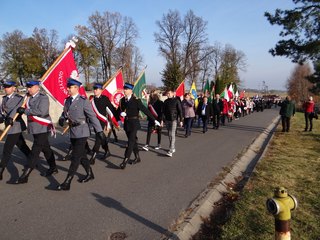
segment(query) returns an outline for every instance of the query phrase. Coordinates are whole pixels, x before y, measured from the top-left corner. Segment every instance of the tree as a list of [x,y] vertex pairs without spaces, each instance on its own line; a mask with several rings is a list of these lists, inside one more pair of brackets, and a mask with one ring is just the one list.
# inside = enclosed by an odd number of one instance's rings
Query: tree
[[[48,69],[59,55],[60,51],[58,47],[58,34],[56,30],[50,30],[50,32],[49,32],[45,29],[41,29],[35,28],[33,32],[32,37],[35,42],[35,44],[39,47],[40,51],[40,55],[42,62],[42,64],[45,70]],[[45,73],[43,72],[44,73],[40,75],[42,75]]]
[[[211,52],[208,52],[207,35],[206,30],[207,22],[200,17],[196,16],[191,10],[187,12],[183,19],[181,17],[178,11],[169,10],[168,14],[164,14],[161,21],[155,21],[160,31],[155,33],[154,32],[155,40],[159,45],[159,52],[167,60],[166,68],[163,73],[173,72],[171,70],[180,66],[180,70],[175,72],[181,74],[182,80],[197,81],[203,65],[201,65],[206,59]],[[162,80],[170,85],[174,85],[176,83],[169,84],[168,78]],[[181,78],[178,76],[171,79]]]
[[291,75],[287,81],[287,85],[288,93],[298,104],[308,99],[310,92],[309,90],[312,85],[308,80],[307,78],[312,72],[311,68],[310,68],[309,64],[305,64],[303,65],[297,64]]
[[225,86],[230,83],[233,83],[237,85],[240,83],[239,72],[239,70],[243,70],[243,72],[246,68],[246,57],[244,53],[235,49],[230,45],[226,45],[223,51],[221,58],[221,63],[218,71],[220,84],[223,86]]
[[85,80],[85,85],[88,87],[90,83],[90,77],[97,71],[95,71],[98,66],[99,57],[99,53],[97,51],[94,47],[89,45],[81,38],[79,38],[77,44],[77,45],[74,51],[75,57],[75,59],[77,62],[78,69],[79,73],[83,73]]
[[274,48],[269,51],[274,56],[284,56],[290,58],[293,62],[302,63],[308,59],[312,61],[319,59],[320,47],[320,29],[319,25],[320,21],[320,4],[319,0],[292,0],[298,6],[291,10],[284,10],[276,9],[275,13],[273,14],[266,12],[264,13],[271,25],[278,25],[283,27],[283,30],[279,34],[283,39],[278,42]]
[[316,61],[314,61],[313,64],[314,73],[313,74],[308,76],[307,78],[310,82],[311,84],[310,91],[315,94],[319,95],[320,91],[320,60]]
[[112,13],[107,11],[102,13],[96,12],[88,18],[88,26],[80,26],[82,25],[75,26],[79,36],[85,40],[88,45],[94,47],[100,55],[101,62],[102,78],[105,80],[111,77],[114,72],[121,66],[128,69],[132,68],[132,64],[129,60],[136,59],[129,54],[137,53],[135,49],[135,40],[138,36],[138,30],[131,18],[126,17],[122,17],[120,13]]
[[14,80],[19,80],[22,85],[23,83],[23,78],[24,80],[26,78],[25,73],[24,54],[23,39],[25,38],[24,34],[20,31],[16,30],[11,33],[7,33],[3,35],[3,38],[1,42],[2,52],[1,57],[2,61],[2,65],[6,72],[7,72],[7,76],[9,76]]
[[167,62],[166,66],[162,73],[162,82],[163,82],[165,87],[168,88],[172,89],[176,89],[183,80],[184,80],[183,75],[181,71],[180,65],[176,63],[173,63]]

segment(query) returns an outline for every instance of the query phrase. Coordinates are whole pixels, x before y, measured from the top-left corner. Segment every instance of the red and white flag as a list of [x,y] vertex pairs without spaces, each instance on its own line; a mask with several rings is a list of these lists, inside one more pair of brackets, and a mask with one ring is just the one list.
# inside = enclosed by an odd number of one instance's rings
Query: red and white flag
[[176,97],[180,97],[181,101],[183,99],[185,92],[185,81],[183,80],[180,84],[176,90]]
[[[71,47],[64,50],[62,54],[61,54],[42,78],[42,86],[63,108],[65,99],[69,96],[67,89],[67,81],[69,77],[76,79],[79,77],[78,72]],[[86,97],[86,93],[84,88],[81,84],[80,91],[80,95]]]
[[123,89],[124,83],[122,74],[122,70],[120,68],[117,73],[104,84],[102,94],[108,97],[112,104],[116,107],[118,107],[120,102],[120,100],[124,95]]

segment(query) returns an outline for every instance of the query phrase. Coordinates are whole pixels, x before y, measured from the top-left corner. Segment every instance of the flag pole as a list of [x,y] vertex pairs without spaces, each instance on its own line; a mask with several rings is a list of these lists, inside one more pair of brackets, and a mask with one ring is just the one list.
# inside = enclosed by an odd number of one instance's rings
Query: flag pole
[[51,71],[58,63],[67,52],[71,50],[71,47],[69,47],[63,50],[63,51],[53,63],[45,73],[40,79],[42,81],[48,76]]
[[136,85],[142,76],[145,71],[147,67],[147,65],[146,65],[138,77],[134,84],[134,87]]
[[122,67],[123,69],[122,65],[117,71],[116,73],[111,76],[103,86],[103,89],[105,89],[114,78],[115,77],[116,77],[119,72],[122,71]]

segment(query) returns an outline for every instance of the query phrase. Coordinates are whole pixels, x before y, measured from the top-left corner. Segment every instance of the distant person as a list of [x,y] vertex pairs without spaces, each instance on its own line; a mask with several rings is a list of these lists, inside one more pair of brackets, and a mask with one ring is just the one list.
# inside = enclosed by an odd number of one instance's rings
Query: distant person
[[289,132],[290,130],[290,121],[292,116],[294,116],[295,112],[295,105],[290,96],[287,96],[285,100],[281,103],[280,104],[280,112],[282,123],[282,132]]
[[195,116],[195,112],[194,108],[195,104],[193,99],[191,98],[191,94],[189,93],[185,93],[184,98],[184,99],[181,104],[182,106],[183,113],[184,117],[185,135],[185,137],[187,137],[191,135],[191,131],[193,123]]
[[[309,131],[312,131],[313,125],[313,119],[315,115],[315,104],[312,96],[310,96],[308,101],[306,101],[303,105],[305,120],[305,127],[304,131],[308,131],[309,128]],[[309,122],[310,124],[310,129],[309,126]]]
[[161,140],[163,121],[163,103],[159,98],[158,94],[153,92],[150,96],[148,106],[149,111],[150,111],[156,120],[160,122],[161,126],[155,126],[154,120],[148,117],[148,127],[147,132],[146,145],[142,147],[145,151],[149,151],[149,146],[152,132],[156,132],[157,134],[157,146],[154,148],[157,149],[157,150],[161,148]]
[[213,129],[218,129],[220,125],[221,116],[221,112],[222,114],[224,108],[224,104],[222,100],[220,99],[220,95],[218,94],[216,94],[215,98],[212,102],[213,114]]
[[201,119],[203,123],[203,133],[207,132],[207,127],[209,119],[212,117],[212,112],[213,112],[212,108],[212,104],[210,103],[208,103],[208,97],[204,95],[203,100],[201,103],[199,103],[197,110],[197,114]]

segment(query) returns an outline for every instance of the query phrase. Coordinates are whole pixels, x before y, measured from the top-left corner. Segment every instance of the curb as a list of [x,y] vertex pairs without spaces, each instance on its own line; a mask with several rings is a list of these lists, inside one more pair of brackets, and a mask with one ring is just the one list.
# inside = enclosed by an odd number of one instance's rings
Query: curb
[[249,178],[256,164],[264,154],[278,124],[281,116],[276,116],[273,120],[271,124],[258,136],[242,155],[233,165],[231,169],[225,177],[220,182],[209,189],[204,190],[190,205],[188,208],[194,210],[184,219],[182,223],[177,226],[178,230],[172,232],[172,236],[167,240],[189,240],[199,231],[204,219],[208,218],[214,209],[215,203],[221,199],[224,193],[229,191],[230,187],[228,185],[239,182],[236,180],[240,177]]

